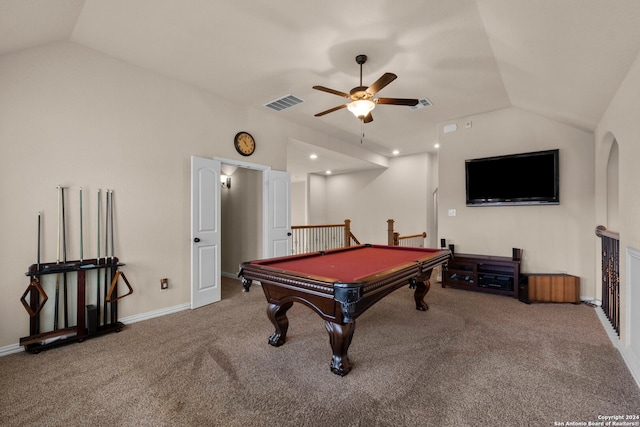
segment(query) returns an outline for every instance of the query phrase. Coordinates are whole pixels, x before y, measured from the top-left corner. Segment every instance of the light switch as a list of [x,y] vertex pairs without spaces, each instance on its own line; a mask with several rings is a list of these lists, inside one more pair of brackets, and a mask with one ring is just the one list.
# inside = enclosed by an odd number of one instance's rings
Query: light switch
[[456,209],[449,209],[448,212],[448,216],[456,216]]

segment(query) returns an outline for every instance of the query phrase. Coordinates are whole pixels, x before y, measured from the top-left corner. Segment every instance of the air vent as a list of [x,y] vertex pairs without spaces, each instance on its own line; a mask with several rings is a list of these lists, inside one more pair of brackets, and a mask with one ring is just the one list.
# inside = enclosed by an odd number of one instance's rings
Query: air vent
[[426,98],[422,98],[418,100],[418,104],[417,105],[408,107],[412,110],[415,110],[427,107],[432,106],[432,103]]
[[266,107],[278,112],[287,109],[305,101],[293,95],[290,94],[270,102],[264,105]]

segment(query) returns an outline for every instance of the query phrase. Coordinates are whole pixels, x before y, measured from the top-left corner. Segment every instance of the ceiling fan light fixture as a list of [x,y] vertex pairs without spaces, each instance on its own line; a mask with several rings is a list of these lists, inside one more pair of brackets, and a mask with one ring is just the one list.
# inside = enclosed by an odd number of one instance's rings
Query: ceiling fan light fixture
[[368,100],[357,100],[352,102],[347,105],[348,110],[352,112],[356,117],[360,119],[364,119],[375,107],[375,102]]

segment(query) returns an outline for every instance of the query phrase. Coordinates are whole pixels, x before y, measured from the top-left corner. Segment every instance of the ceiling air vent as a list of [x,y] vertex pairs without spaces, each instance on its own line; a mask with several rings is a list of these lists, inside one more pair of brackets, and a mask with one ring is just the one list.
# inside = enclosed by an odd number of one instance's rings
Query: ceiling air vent
[[432,103],[426,98],[422,98],[418,100],[418,104],[417,105],[408,107],[412,110],[415,110],[427,107],[432,106]]
[[293,95],[290,94],[270,102],[264,105],[266,107],[278,112],[294,106],[305,101]]

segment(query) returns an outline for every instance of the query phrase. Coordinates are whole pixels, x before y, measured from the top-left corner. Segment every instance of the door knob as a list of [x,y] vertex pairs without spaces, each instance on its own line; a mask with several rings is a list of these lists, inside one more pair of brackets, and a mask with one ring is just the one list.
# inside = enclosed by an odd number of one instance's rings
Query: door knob
[[200,242],[200,239],[196,237],[195,239],[194,237],[194,242],[196,243]]

